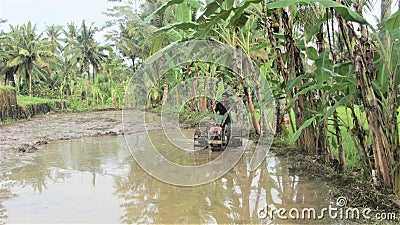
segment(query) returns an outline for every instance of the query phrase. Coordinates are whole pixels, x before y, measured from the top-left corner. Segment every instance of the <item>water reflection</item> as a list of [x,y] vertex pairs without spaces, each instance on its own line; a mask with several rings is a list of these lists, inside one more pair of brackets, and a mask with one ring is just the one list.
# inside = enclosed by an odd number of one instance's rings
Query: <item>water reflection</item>
[[[302,181],[300,177],[289,173],[287,166],[281,163],[279,159],[271,156],[259,169],[253,172],[248,171],[252,152],[245,152],[244,156],[232,170],[221,178],[208,184],[196,187],[177,187],[158,181],[147,174],[135,163],[126,147],[124,137],[101,137],[53,143],[49,144],[26,166],[8,171],[0,175],[0,222],[14,223],[23,222],[67,222],[152,223],[272,223],[268,219],[260,220],[257,215],[257,210],[267,204],[277,208],[284,207],[288,209],[292,207],[323,207],[329,204],[327,189],[323,183]],[[202,164],[215,159],[220,153],[205,151],[177,154],[178,161],[185,163]],[[166,144],[164,153],[170,157],[173,151]],[[134,137],[141,141],[144,137],[139,134]],[[274,223],[294,222],[274,220]]]

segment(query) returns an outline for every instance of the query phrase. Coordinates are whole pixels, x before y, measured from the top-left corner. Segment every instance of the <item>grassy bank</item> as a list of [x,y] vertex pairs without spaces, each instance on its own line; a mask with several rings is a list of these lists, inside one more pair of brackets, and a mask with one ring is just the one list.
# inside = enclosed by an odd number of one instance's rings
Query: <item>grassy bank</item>
[[47,113],[53,111],[57,111],[65,109],[65,102],[58,100],[46,99],[37,97],[33,97],[20,95],[16,95],[14,88],[10,87],[6,87],[2,86],[0,90],[1,95],[3,96],[0,101],[2,111],[0,120],[0,124],[9,123],[21,119],[25,119],[30,118],[34,116]]
[[26,96],[22,95],[17,95],[17,99],[18,105],[22,106],[26,106],[38,104],[48,104],[53,107],[51,108],[54,110],[56,110],[58,105],[61,105],[62,101],[57,99],[47,99],[43,98]]

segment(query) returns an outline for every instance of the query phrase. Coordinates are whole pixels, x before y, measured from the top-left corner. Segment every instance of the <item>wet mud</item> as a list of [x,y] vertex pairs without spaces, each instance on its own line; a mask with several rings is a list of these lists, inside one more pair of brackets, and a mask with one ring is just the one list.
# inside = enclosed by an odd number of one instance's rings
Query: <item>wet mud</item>
[[295,174],[303,177],[310,181],[323,182],[330,187],[330,196],[334,199],[336,199],[344,197],[347,201],[346,207],[357,208],[370,208],[373,215],[377,213],[383,214],[392,213],[396,213],[396,220],[355,220],[354,222],[365,224],[373,223],[384,224],[398,224],[400,217],[400,205],[397,204],[398,198],[388,191],[386,190],[379,190],[371,184],[373,182],[361,181],[355,178],[355,174],[361,171],[354,171],[352,175],[339,173],[334,167],[330,167],[325,165],[317,159],[309,156],[305,153],[297,149],[284,146],[273,146],[270,151],[274,155],[283,159],[283,162],[288,165],[288,169],[291,174]]
[[156,130],[161,128],[160,124],[156,119],[152,119],[155,115],[150,113],[146,113],[146,127],[142,119],[138,117],[139,111],[129,111],[128,115],[125,119],[125,127],[122,123],[122,110],[114,110],[112,111],[82,112],[76,113],[66,113],[48,114],[0,126],[0,166],[0,171],[12,167],[16,167],[18,163],[14,163],[11,165],[5,165],[10,158],[22,158],[27,153],[35,152],[41,149],[41,146],[50,142],[54,141],[76,139],[86,137],[111,136],[122,135],[124,132],[128,134],[133,133],[143,132],[145,128],[148,130]]

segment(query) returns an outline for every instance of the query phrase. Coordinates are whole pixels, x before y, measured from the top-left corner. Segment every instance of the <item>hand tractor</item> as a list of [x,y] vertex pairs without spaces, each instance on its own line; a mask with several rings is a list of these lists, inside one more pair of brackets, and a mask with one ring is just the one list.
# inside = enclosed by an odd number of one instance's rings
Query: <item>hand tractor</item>
[[214,124],[209,121],[205,122],[201,122],[195,132],[194,137],[194,147],[200,147],[205,148],[209,147],[212,151],[218,151],[225,150],[226,147],[238,147],[242,146],[241,127],[235,128],[230,125],[221,126],[223,125],[228,114],[225,114],[225,116],[219,115],[217,117],[217,122]]

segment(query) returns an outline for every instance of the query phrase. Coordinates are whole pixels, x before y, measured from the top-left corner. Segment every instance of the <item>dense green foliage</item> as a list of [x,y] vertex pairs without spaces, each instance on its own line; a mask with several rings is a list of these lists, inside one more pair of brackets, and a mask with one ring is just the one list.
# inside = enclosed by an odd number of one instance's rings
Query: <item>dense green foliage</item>
[[6,85],[16,86],[18,94],[51,99],[58,99],[66,101],[71,109],[92,109],[110,107],[120,107],[127,82],[132,71],[131,67],[123,63],[123,59],[114,52],[111,46],[102,46],[93,38],[98,29],[89,26],[83,21],[79,29],[75,24],[67,24],[65,28],[58,25],[48,26],[46,31],[38,33],[35,26],[29,22],[20,26],[10,26],[11,31],[7,33],[2,31],[0,38],[0,45],[2,50],[0,54],[0,68],[2,81]]

